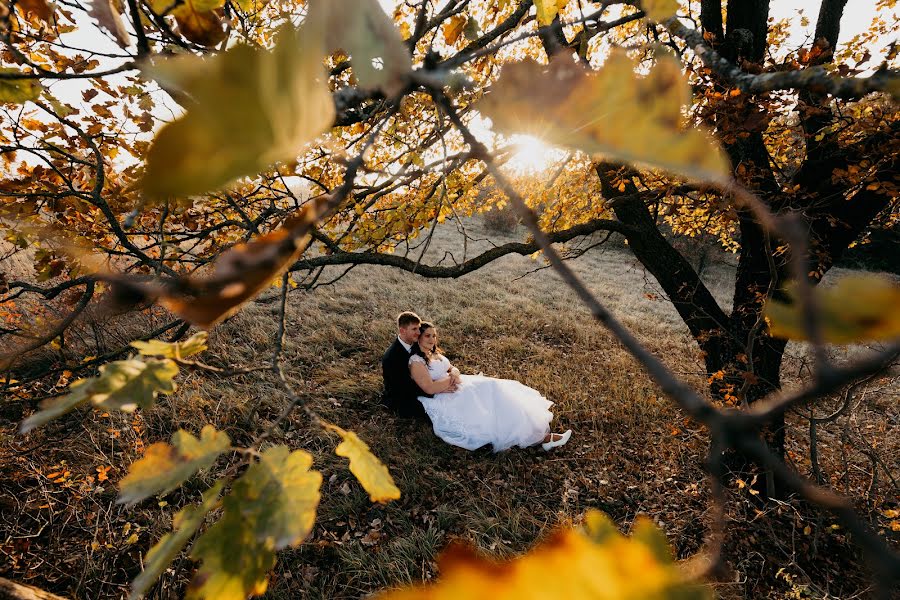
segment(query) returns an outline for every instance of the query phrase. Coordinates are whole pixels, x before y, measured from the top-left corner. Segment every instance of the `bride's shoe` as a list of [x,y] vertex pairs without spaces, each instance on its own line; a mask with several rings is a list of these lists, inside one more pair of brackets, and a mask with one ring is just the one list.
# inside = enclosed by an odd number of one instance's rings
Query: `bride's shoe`
[[[541,444],[543,450],[548,451],[553,448],[565,445],[570,438],[572,433],[572,429],[568,429],[562,434],[551,434],[551,439],[552,440]],[[556,440],[552,439],[556,435],[560,436]]]

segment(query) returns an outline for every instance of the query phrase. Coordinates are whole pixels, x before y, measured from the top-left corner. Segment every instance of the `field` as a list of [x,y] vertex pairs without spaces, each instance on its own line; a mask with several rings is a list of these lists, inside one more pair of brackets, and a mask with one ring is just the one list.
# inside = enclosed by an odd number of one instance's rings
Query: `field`
[[[338,438],[311,424],[302,410],[269,439],[312,452],[324,476],[323,497],[314,533],[299,549],[281,553],[266,598],[357,598],[386,587],[437,577],[435,558],[450,540],[464,540],[499,558],[526,550],[557,525],[578,522],[588,507],[604,510],[626,531],[637,514],[647,514],[663,528],[679,559],[698,552],[707,531],[709,494],[702,467],[707,438],[705,431],[680,413],[605,330],[601,328],[541,260],[512,255],[458,280],[431,280],[381,267],[357,267],[331,285],[290,294],[284,360],[290,380],[318,416],[358,433],[389,466],[403,496],[387,506],[373,505],[333,450]],[[149,443],[166,438],[178,427],[195,432],[207,422],[227,431],[236,444],[246,443],[280,413],[286,400],[267,370],[226,378],[190,373],[180,380],[180,390],[149,411],[131,416],[94,412],[72,415],[28,437],[14,436],[15,422],[32,411],[33,404],[13,398],[4,400],[0,457],[0,575],[76,598],[120,598],[140,568],[140,556],[167,530],[178,507],[195,500],[213,478],[202,475],[168,497],[127,508],[115,504],[115,483]],[[555,430],[574,429],[570,444],[547,454],[536,448],[493,454],[485,449],[469,452],[445,445],[420,424],[396,420],[379,405],[381,355],[394,336],[393,316],[407,308],[436,323],[447,355],[462,371],[518,379],[555,402]],[[727,566],[714,587],[725,598],[847,598],[866,595],[869,576],[853,544],[831,518],[796,501],[759,506],[740,481],[729,488]],[[896,373],[871,381],[857,391],[850,412],[819,430],[819,464],[832,485],[854,498],[876,526],[900,542],[879,511],[897,507],[900,471],[900,411]],[[625,248],[620,244],[599,247],[572,263],[599,297],[663,361],[701,391],[706,384],[698,351],[674,310]],[[212,331],[205,362],[216,365],[254,365],[268,362],[277,327],[275,289]],[[804,475],[810,472],[808,420],[800,413],[789,415],[790,460]],[[734,259],[718,253],[703,274],[723,307],[729,305]],[[183,557],[165,575],[153,598],[180,598],[192,567]],[[425,259],[432,263],[462,250],[452,225],[439,227]],[[135,333],[132,317],[101,322],[103,344],[111,348]],[[798,385],[805,364],[803,347],[790,345],[783,372],[787,386]],[[486,231],[480,219],[466,224],[471,236],[501,243],[517,236]],[[167,317],[156,313],[142,315],[141,328],[159,326]],[[104,348],[84,341],[83,354],[99,354]],[[840,400],[831,399],[815,412],[822,417]],[[469,241],[469,254],[490,243]],[[91,332],[99,325],[83,323],[82,331]],[[58,390],[68,382],[63,372]]]

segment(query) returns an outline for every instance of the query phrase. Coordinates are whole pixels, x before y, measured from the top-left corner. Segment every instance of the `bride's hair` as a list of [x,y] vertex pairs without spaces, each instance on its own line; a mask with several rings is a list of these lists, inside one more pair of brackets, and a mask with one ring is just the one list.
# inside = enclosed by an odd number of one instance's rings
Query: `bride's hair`
[[[421,356],[425,359],[426,363],[430,362],[430,359],[425,353],[417,342],[412,348],[414,354]],[[435,328],[435,325],[429,322],[422,321],[420,324],[420,335],[430,328]],[[438,354],[443,352],[436,344],[432,351],[433,354]]]

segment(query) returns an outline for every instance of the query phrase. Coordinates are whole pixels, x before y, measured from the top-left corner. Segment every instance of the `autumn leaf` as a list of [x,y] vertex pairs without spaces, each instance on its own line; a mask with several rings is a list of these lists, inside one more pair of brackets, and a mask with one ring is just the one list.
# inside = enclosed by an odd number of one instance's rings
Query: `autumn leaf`
[[362,88],[380,88],[387,96],[396,96],[407,86],[406,76],[411,70],[411,56],[392,20],[387,15],[376,0],[311,0],[306,29],[312,29],[325,32],[325,51],[341,49],[350,55],[354,74]]
[[587,534],[574,529],[560,530],[525,555],[505,562],[498,562],[479,556],[470,549],[454,545],[438,559],[438,567],[442,577],[433,585],[403,589],[379,595],[377,600],[447,600],[461,598],[490,598],[494,600],[544,600],[551,598],[606,600],[634,600],[678,598],[684,600],[710,598],[711,594],[703,587],[688,583],[682,573],[669,557],[668,546],[663,554],[658,546],[662,533],[657,530],[652,534],[645,532],[626,539],[605,516],[589,516],[592,530]]
[[[0,78],[0,103],[14,103],[18,104],[37,99],[41,93],[43,89],[39,81],[35,78],[28,78],[16,79]],[[24,74],[16,68],[0,68],[0,74]]]
[[[881,276],[870,274],[845,276],[832,286],[817,286],[812,290],[819,310],[819,321],[824,341],[837,344],[846,344],[865,341],[888,341],[900,337],[900,313],[897,309],[900,304],[900,286]],[[771,335],[788,339],[807,340],[801,308],[798,302],[788,304],[773,300],[766,303],[765,312]],[[787,287],[788,296],[795,296],[794,287]]]
[[159,340],[139,341],[132,342],[130,345],[138,350],[140,354],[147,356],[158,356],[175,359],[183,359],[199,353],[207,349],[207,332],[202,331],[195,334],[186,340],[172,343]]
[[172,285],[134,281],[126,277],[112,275],[104,277],[113,285],[114,294],[121,298],[157,301],[186,321],[207,329],[238,311],[242,305],[254,297],[292,264],[306,246],[310,229],[328,203],[329,197],[322,196],[316,199],[287,219],[281,228],[261,236],[246,244],[239,244],[222,254],[214,263],[212,274],[204,278],[187,278]]
[[52,3],[47,2],[47,0],[19,0],[15,5],[27,16],[32,16],[48,24],[53,24],[55,9]]
[[89,401],[91,393],[91,386],[96,379],[93,378],[75,380],[69,387],[69,391],[67,395],[49,399],[44,401],[40,404],[41,410],[22,421],[19,428],[20,433],[24,434],[57,418],[73,410],[80,405]]
[[146,451],[143,456],[132,464],[127,476],[120,481],[119,503],[134,503],[156,494],[163,495],[176,488],[198,471],[210,467],[218,457],[230,447],[231,441],[227,433],[218,431],[211,425],[206,425],[201,431],[199,439],[187,431],[179,430],[172,435],[171,443],[159,442],[152,444]]
[[215,11],[192,13],[185,17],[175,17],[179,33],[187,39],[202,46],[213,47],[224,41],[229,36],[223,20]]
[[465,26],[468,20],[468,16],[464,14],[457,14],[445,21],[442,26],[442,32],[446,43],[452,46],[459,38],[462,34]]
[[178,57],[146,69],[145,73],[169,89],[179,90],[194,100],[183,117],[163,127],[157,135],[149,151],[142,186],[147,196],[154,199],[199,194],[222,187],[240,177],[257,173],[277,161],[293,159],[305,145],[327,129],[334,117],[334,107],[322,67],[321,34],[306,27],[300,33],[288,25],[280,30],[272,51],[239,44],[212,58]]
[[173,520],[173,531],[164,535],[146,554],[143,561],[143,571],[133,580],[128,600],[137,600],[143,596],[187,544],[202,524],[207,514],[215,507],[224,484],[224,480],[219,480],[203,494],[201,504],[187,506],[176,514]]
[[539,26],[545,26],[550,24],[561,10],[566,6],[569,0],[535,0],[536,14]]
[[187,598],[192,599],[225,600],[243,600],[249,595],[263,594],[267,586],[266,574],[275,564],[275,550],[300,543],[311,532],[320,496],[321,473],[309,470],[313,457],[301,450],[292,452],[284,445],[268,448],[234,485],[232,491],[223,501],[225,510],[223,518],[206,532],[195,544],[191,556],[203,562],[189,588]]
[[177,364],[168,359],[143,361],[136,359],[111,362],[100,367],[100,374],[91,387],[91,401],[96,405],[104,408],[132,412],[137,408],[147,408],[153,404],[159,393],[170,394],[178,388],[173,379],[179,370]]
[[662,22],[674,16],[679,7],[678,0],[642,0],[641,7],[651,21]]
[[245,600],[249,595],[262,595],[267,587],[267,574],[275,565],[275,553],[257,540],[242,518],[239,512],[226,510],[225,515],[196,540],[192,548],[191,558],[202,562],[188,588],[186,596],[187,600]]
[[576,149],[591,155],[669,170],[690,178],[723,182],[729,179],[730,169],[728,160],[709,134],[699,126],[683,127],[681,110],[690,100],[689,86],[677,60],[666,57],[660,58],[646,76],[638,77],[634,72],[636,64],[621,51],[611,53],[600,72],[592,73],[567,57],[555,58],[547,68],[530,60],[505,66],[498,80],[479,104],[480,111],[492,120],[495,128],[507,134],[528,133],[549,143]]
[[313,527],[316,511],[320,499],[321,473],[311,470],[312,456],[301,449],[291,452],[287,446],[281,445],[266,449],[261,455],[259,461],[251,465],[237,482],[228,498],[226,506],[240,506],[240,511],[257,541],[274,550],[298,544],[305,539]]
[[90,9],[88,14],[96,19],[101,28],[111,33],[120,47],[124,48],[128,48],[130,44],[130,38],[119,10],[117,9],[115,0],[92,0]]
[[343,441],[337,446],[335,453],[350,460],[350,470],[369,494],[371,501],[384,503],[400,498],[401,492],[396,486],[386,466],[376,457],[372,454],[367,444],[360,439],[354,432],[345,430],[334,425],[328,424],[327,428],[339,434]]

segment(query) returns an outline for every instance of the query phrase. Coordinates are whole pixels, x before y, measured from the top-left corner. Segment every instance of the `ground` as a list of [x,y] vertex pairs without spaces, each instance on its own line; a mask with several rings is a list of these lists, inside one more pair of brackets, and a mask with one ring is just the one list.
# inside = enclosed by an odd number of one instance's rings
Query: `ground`
[[[674,408],[623,349],[590,316],[540,259],[512,256],[457,280],[431,280],[381,267],[358,267],[330,286],[290,294],[284,361],[291,381],[318,416],[358,433],[390,468],[403,497],[387,505],[373,505],[333,450],[338,440],[299,411],[271,440],[312,452],[324,477],[323,498],[314,532],[300,548],[281,553],[266,598],[358,598],[381,588],[437,577],[435,558],[451,540],[465,540],[497,558],[523,552],[555,527],[579,521],[588,507],[607,511],[626,532],[637,514],[647,514],[664,529],[678,558],[688,558],[700,549],[708,528],[709,488],[701,465],[708,440],[705,431]],[[89,412],[69,416],[30,436],[14,436],[15,422],[31,413],[35,402],[9,398],[0,417],[0,575],[78,598],[120,598],[140,568],[140,556],[171,526],[171,516],[213,481],[203,473],[169,496],[126,508],[115,503],[115,483],[149,443],[166,438],[178,427],[196,432],[207,422],[227,431],[237,445],[247,442],[281,412],[286,400],[267,371],[224,379],[189,372],[180,379],[180,390],[148,411],[130,416]],[[493,454],[487,450],[469,452],[448,446],[419,424],[397,420],[380,406],[380,356],[394,336],[393,316],[407,308],[436,323],[447,355],[463,371],[521,380],[554,401],[555,430],[574,429],[567,446],[547,453],[535,448]],[[831,518],[795,500],[758,507],[747,488],[735,481],[728,491],[727,566],[714,587],[725,598],[849,597],[866,593],[869,575],[853,544]],[[820,464],[836,489],[849,494],[874,525],[899,542],[881,511],[897,507],[900,414],[896,375],[876,379],[860,392],[850,413],[819,431]],[[598,296],[663,361],[699,390],[706,386],[698,351],[678,316],[624,246],[618,245],[594,250],[573,263]],[[276,329],[275,289],[211,332],[206,362],[218,365],[250,365],[268,362]],[[808,422],[801,414],[789,415],[791,460],[802,473],[810,472]],[[728,307],[734,259],[720,253],[703,274],[720,302]],[[183,556],[164,574],[153,598],[179,598],[193,567]],[[436,262],[449,251],[462,258],[451,225],[440,228],[426,258]],[[123,325],[122,317],[103,323],[103,343],[110,347],[133,334],[135,318]],[[802,378],[803,348],[790,345],[784,373],[788,387]],[[477,219],[466,224],[470,234],[503,243],[523,234],[488,232]],[[160,325],[169,317],[161,312],[143,315],[141,327]],[[833,398],[815,412],[822,417],[837,400]],[[489,242],[469,242],[470,254]],[[102,352],[84,341],[84,354]]]

